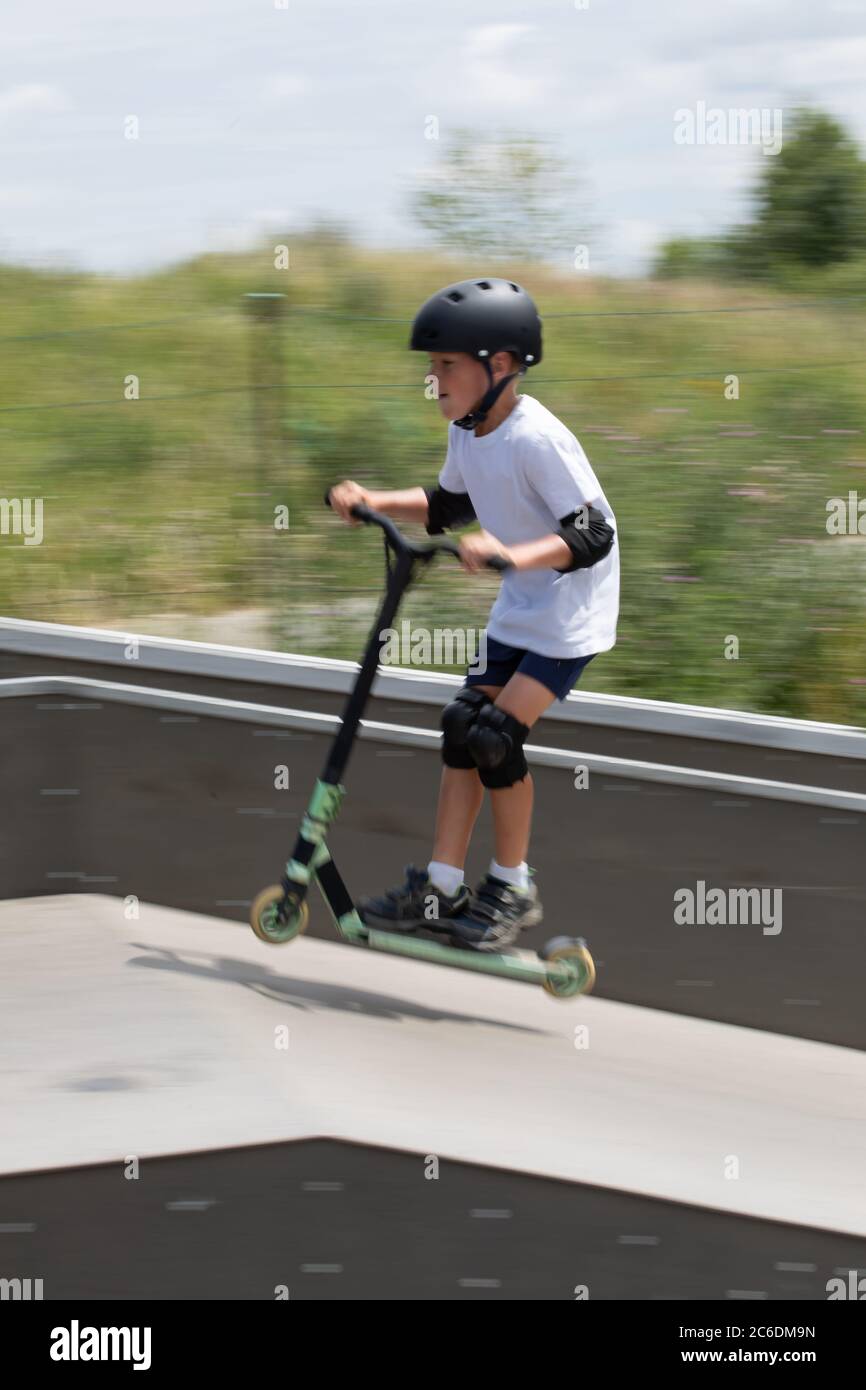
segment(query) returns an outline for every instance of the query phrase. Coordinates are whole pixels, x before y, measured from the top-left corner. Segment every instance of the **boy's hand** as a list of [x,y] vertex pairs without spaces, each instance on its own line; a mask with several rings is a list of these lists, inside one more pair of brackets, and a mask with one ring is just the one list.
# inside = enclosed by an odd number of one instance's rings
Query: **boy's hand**
[[486,568],[486,559],[493,555],[499,555],[508,560],[512,559],[510,551],[488,532],[483,531],[462,537],[459,542],[460,560],[463,567],[470,574]]
[[361,503],[370,507],[370,494],[362,486],[351,480],[345,480],[329,490],[329,497],[332,509],[339,515],[341,519],[351,525],[357,526],[362,524],[358,519],[350,515],[350,509],[355,505]]

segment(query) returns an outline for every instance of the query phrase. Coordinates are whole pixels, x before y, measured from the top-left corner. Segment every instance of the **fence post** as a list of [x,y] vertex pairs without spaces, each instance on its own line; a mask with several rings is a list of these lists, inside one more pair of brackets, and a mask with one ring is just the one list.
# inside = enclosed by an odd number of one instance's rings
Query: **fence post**
[[249,380],[253,425],[256,471],[250,509],[252,560],[255,570],[251,592],[270,609],[278,596],[280,567],[278,563],[280,534],[274,530],[274,504],[286,496],[284,489],[277,486],[287,467],[287,441],[284,423],[285,388],[282,324],[286,296],[281,293],[249,293],[243,296],[250,321]]

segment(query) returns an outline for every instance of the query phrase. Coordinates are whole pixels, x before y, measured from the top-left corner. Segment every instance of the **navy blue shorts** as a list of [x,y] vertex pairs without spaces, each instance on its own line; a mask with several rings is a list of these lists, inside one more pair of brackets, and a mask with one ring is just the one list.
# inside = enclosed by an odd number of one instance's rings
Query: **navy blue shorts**
[[482,673],[469,668],[465,678],[465,685],[504,686],[513,674],[518,671],[537,680],[548,688],[558,700],[563,701],[577,681],[583,670],[596,654],[558,659],[544,656],[500,642],[487,634],[486,642],[487,650],[486,670]]

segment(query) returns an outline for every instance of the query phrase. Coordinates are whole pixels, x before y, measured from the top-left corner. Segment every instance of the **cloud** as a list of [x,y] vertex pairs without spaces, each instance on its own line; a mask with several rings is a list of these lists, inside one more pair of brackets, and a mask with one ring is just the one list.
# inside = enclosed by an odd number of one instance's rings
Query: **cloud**
[[[819,40],[809,45],[808,49],[798,48],[786,54],[781,76],[791,81],[808,83],[812,90],[817,83],[829,89],[842,84],[862,83],[863,72],[866,67],[866,38],[861,36],[856,38],[825,40]],[[767,57],[772,62],[772,53],[768,52]]]
[[47,194],[44,188],[21,186],[2,186],[0,190],[0,208],[9,210],[26,209],[44,204],[47,200]]
[[46,84],[19,84],[0,92],[0,117],[19,113],[38,112],[56,112],[66,108],[67,103],[60,89]]
[[261,84],[261,92],[263,100],[268,104],[275,105],[307,93],[311,85],[308,79],[300,75],[282,74],[264,80]]
[[489,49],[506,46],[513,38],[519,37],[522,33],[532,32],[533,26],[519,23],[502,23],[480,26],[471,31],[470,41],[481,47]]
[[478,103],[506,107],[529,106],[540,100],[547,86],[546,80],[519,74],[509,62],[507,50],[512,48],[516,40],[533,31],[534,26],[516,23],[487,24],[470,30],[464,56],[466,88]]

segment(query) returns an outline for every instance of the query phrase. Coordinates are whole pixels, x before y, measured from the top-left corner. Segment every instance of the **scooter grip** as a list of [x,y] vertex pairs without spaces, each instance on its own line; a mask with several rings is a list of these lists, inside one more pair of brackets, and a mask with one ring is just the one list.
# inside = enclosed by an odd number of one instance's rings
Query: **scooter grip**
[[[357,519],[366,521],[370,514],[370,510],[363,503],[356,503],[350,510],[350,514]],[[324,502],[326,506],[331,507],[330,494],[331,488],[324,495]]]

